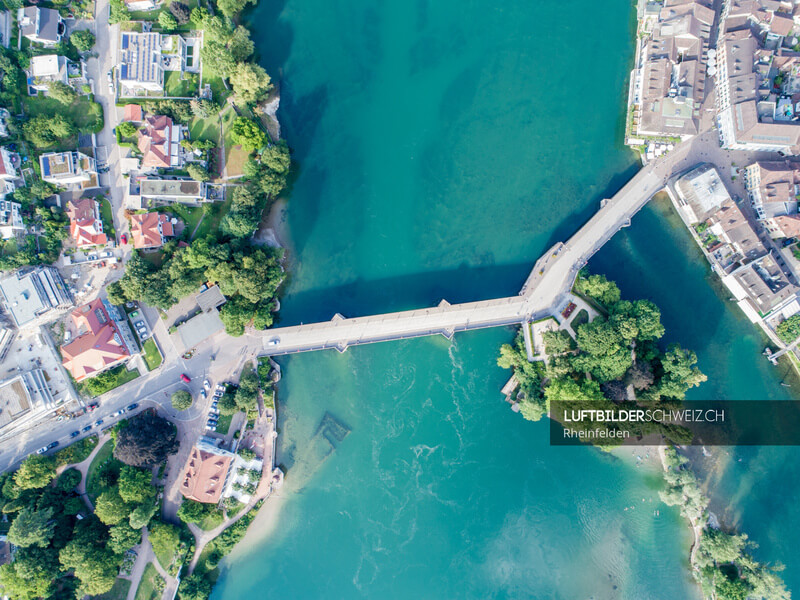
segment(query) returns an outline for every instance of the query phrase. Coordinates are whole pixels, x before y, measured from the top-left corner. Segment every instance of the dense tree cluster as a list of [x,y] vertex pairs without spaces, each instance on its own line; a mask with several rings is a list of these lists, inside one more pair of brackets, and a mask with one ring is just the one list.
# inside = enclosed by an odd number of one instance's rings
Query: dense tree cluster
[[172,394],[171,399],[171,403],[173,407],[177,410],[182,411],[187,409],[191,407],[192,403],[192,396],[188,391],[184,390],[178,390]]
[[776,331],[777,335],[786,343],[790,343],[800,337],[800,314],[796,314],[783,321],[777,326]]
[[[520,409],[525,418],[537,420],[546,414],[550,403],[556,401],[608,402],[638,399],[650,401],[684,399],[687,390],[702,383],[706,378],[696,366],[697,356],[692,352],[673,345],[663,353],[657,343],[664,333],[659,309],[650,301],[640,300],[632,302],[623,300],[616,285],[600,275],[580,276],[574,288],[604,309],[605,313],[577,327],[575,341],[564,329],[544,333],[545,350],[548,356],[547,368],[528,361],[522,337],[518,336],[514,345],[502,346],[498,363],[501,367],[513,369],[520,386]],[[636,398],[628,397],[629,385]]]
[[282,254],[279,249],[249,245],[246,239],[230,238],[225,241],[209,236],[194,240],[190,246],[173,250],[159,269],[135,254],[128,263],[123,278],[107,287],[109,301],[120,304],[128,300],[141,300],[149,304],[166,309],[179,299],[193,292],[205,281],[216,281],[228,300],[220,309],[220,315],[230,335],[242,335],[244,327],[252,322],[255,327],[262,329],[272,325],[275,293],[285,277],[279,262]]
[[72,33],[69,37],[69,41],[75,48],[78,52],[89,52],[95,44],[95,37],[90,30],[80,30]]
[[178,447],[175,425],[151,412],[145,412],[137,415],[128,421],[118,432],[114,454],[117,459],[128,465],[136,467],[152,467],[165,461],[168,456],[176,451]]

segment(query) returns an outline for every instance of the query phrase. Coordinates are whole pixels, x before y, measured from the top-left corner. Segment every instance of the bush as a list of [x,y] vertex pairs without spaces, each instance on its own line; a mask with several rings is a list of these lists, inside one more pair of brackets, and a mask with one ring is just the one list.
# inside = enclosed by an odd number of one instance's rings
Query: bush
[[89,30],[79,30],[70,35],[69,42],[80,52],[86,52],[92,49],[95,44],[95,37]]
[[780,339],[787,343],[791,343],[800,336],[800,315],[795,314],[790,317],[779,324],[776,329],[776,332]]
[[171,401],[173,408],[180,411],[186,410],[192,406],[193,400],[191,394],[187,391],[183,390],[179,390],[172,394]]
[[70,491],[79,485],[82,479],[81,473],[76,468],[69,468],[62,473],[58,479],[57,483],[57,487],[63,491]]
[[117,127],[117,131],[119,135],[125,138],[129,138],[135,135],[137,131],[137,128],[135,124],[130,122],[125,121],[120,123]]

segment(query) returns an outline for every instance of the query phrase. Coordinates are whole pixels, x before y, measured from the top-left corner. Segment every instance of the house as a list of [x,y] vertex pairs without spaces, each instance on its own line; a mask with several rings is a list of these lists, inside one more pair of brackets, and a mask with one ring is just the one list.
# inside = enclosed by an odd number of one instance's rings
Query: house
[[0,10],[0,45],[6,48],[9,48],[11,39],[11,29],[13,21],[12,15],[9,10]]
[[145,171],[158,169],[179,168],[183,166],[184,162],[183,152],[180,143],[186,128],[179,124],[174,124],[171,118],[161,115],[149,115],[145,118],[143,130],[138,131],[138,147],[142,154],[141,161],[141,168]]
[[163,246],[166,237],[170,237],[174,235],[173,226],[169,218],[164,214],[156,212],[149,212],[142,214],[135,214],[131,216],[131,231],[134,248],[138,249],[155,248]]
[[70,220],[70,234],[78,249],[96,246],[102,246],[108,243],[108,239],[104,231],[103,224],[100,213],[100,203],[93,198],[82,198],[77,200],[69,200],[66,212]]
[[51,153],[42,154],[39,159],[42,177],[43,180],[68,190],[84,190],[98,187],[98,177],[95,159],[78,151]]
[[35,56],[30,59],[30,67],[27,73],[27,82],[29,95],[35,95],[40,91],[47,92],[50,84],[57,81],[68,85],[68,75],[67,66],[69,61],[64,57],[53,54],[45,55]]
[[5,240],[21,235],[25,232],[25,227],[20,213],[21,205],[18,203],[6,200],[0,200],[0,235]]
[[219,501],[226,486],[235,457],[233,453],[217,447],[207,437],[202,437],[191,450],[181,477],[180,493],[186,498],[200,502],[215,504]]
[[135,32],[121,32],[120,40],[119,83],[121,87],[120,96],[133,96],[148,92],[163,92],[164,86],[164,70],[162,62],[161,34],[152,32],[141,33]]
[[55,404],[52,392],[48,386],[46,377],[43,370],[37,368],[11,377],[0,382],[0,428],[13,423],[19,423],[21,419],[26,419],[35,413],[40,413],[52,408]]
[[33,42],[50,47],[60,42],[66,30],[66,27],[58,11],[53,9],[30,6],[17,9],[17,18],[20,34]]
[[149,205],[156,205],[178,203],[196,206],[209,200],[208,195],[208,187],[206,183],[188,179],[137,178],[132,176],[128,193],[127,205],[131,208],[143,208]]
[[53,311],[64,309],[72,305],[73,301],[68,289],[58,271],[54,267],[41,266],[30,270],[21,270],[5,278],[0,281],[0,290],[5,310],[12,318],[18,328],[37,325]]
[[100,298],[77,308],[70,314],[71,326],[75,331],[75,338],[69,343],[61,346],[64,367],[77,382],[93,376],[126,360],[131,356],[131,352],[119,330],[117,323],[110,316]]
[[143,120],[143,111],[141,105],[135,104],[126,104],[123,109],[123,121],[131,122],[135,124],[140,124]]
[[760,222],[772,238],[795,237],[800,234],[800,214],[798,214],[798,195],[800,195],[800,166],[786,161],[765,161],[752,164],[745,169],[744,182],[753,207]]
[[[7,146],[0,147],[0,180],[7,182],[12,182],[20,178],[16,167],[20,162],[20,158],[18,154],[9,150]],[[12,185],[11,192],[14,189]]]
[[158,6],[158,2],[151,0],[124,0],[124,4],[126,8],[130,11],[146,11],[155,10]]

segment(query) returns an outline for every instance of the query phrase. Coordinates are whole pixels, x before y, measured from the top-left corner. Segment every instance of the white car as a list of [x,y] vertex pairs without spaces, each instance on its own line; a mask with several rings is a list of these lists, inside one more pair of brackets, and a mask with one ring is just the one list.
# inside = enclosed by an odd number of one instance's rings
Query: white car
[[271,339],[267,342],[268,347],[269,346],[276,346],[280,343],[280,339],[279,337],[276,337]]
[[211,385],[209,380],[207,379],[205,379],[203,383],[203,386],[206,391],[210,390]]

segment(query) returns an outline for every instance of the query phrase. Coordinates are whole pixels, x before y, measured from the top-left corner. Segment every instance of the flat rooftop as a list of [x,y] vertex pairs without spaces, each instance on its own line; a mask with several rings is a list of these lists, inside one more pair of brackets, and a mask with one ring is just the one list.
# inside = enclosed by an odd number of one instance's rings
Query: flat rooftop
[[0,428],[9,424],[18,418],[31,410],[31,401],[28,392],[21,375],[0,383]]
[[7,308],[19,327],[33,320],[42,313],[49,309],[49,305],[44,304],[38,292],[34,287],[34,283],[30,273],[20,278],[16,275],[12,275],[0,281],[0,290],[5,300]]
[[212,309],[211,311],[201,313],[187,321],[178,327],[177,332],[185,351],[187,351],[197,346],[201,342],[219,332],[224,330],[224,325],[220,318],[217,309]]
[[168,197],[187,197],[198,198],[202,196],[202,187],[201,182],[190,180],[166,180],[144,179],[139,181],[140,192],[140,196],[155,197],[163,196]]

